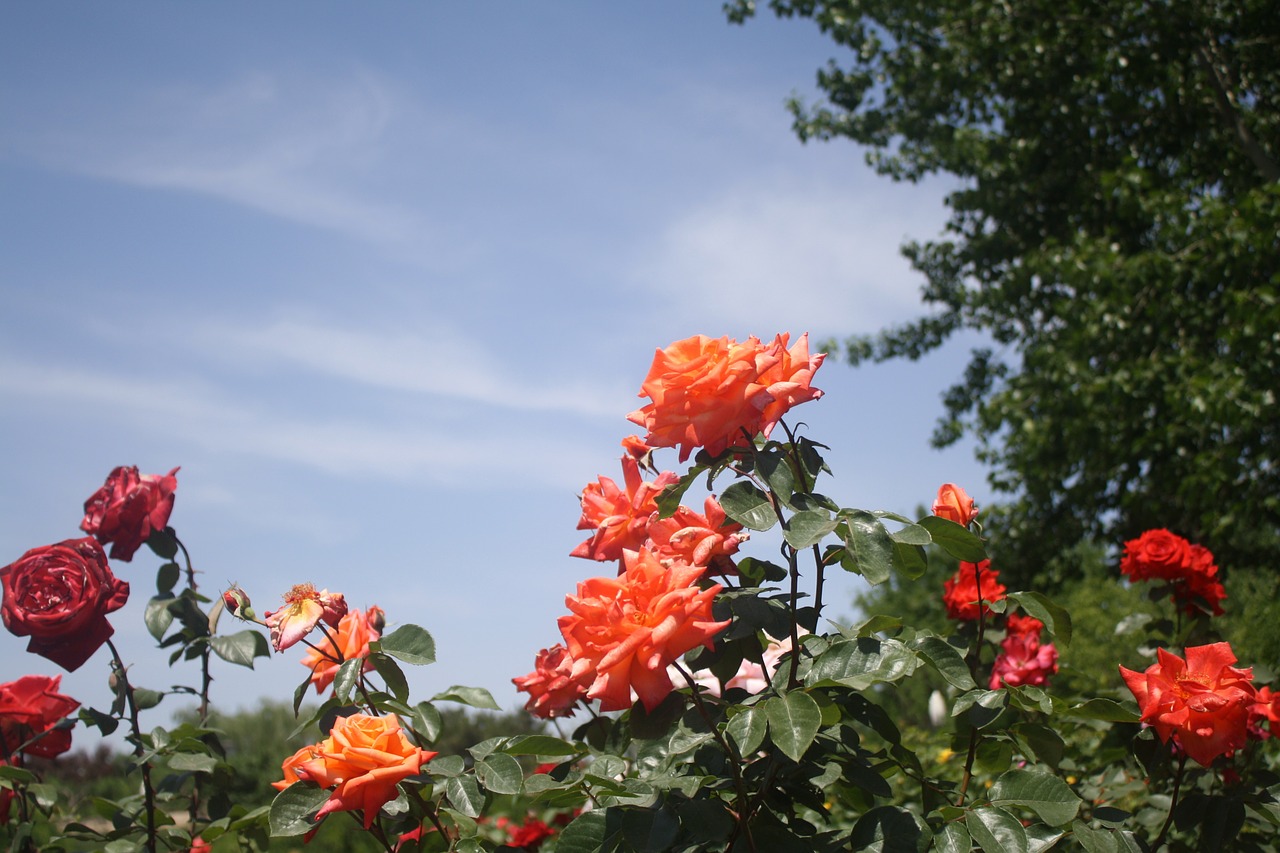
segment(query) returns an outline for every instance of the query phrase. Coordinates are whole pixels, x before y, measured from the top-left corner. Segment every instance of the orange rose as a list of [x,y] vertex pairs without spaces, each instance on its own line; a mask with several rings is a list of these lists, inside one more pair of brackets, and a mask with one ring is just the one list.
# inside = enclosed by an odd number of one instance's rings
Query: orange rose
[[677,562],[708,568],[712,574],[729,574],[737,571],[731,556],[749,536],[738,523],[728,521],[723,508],[713,496],[708,496],[704,504],[706,515],[701,515],[682,505],[669,518],[652,520],[648,528],[649,546],[661,563]]
[[[366,611],[352,610],[342,617],[335,631],[326,638],[307,649],[301,663],[311,669],[311,680],[318,694],[324,692],[332,683],[342,663],[348,660],[367,658],[369,654],[369,642],[380,639],[382,632],[375,626],[384,622],[382,610],[375,606]],[[361,671],[367,672],[373,669],[373,663],[366,661]]]
[[770,348],[776,355],[777,361],[767,368],[761,370],[759,381],[766,389],[772,399],[765,407],[761,414],[761,432],[767,437],[781,417],[792,407],[821,397],[824,393],[810,385],[814,374],[826,358],[826,353],[810,355],[808,351],[808,336],[805,332],[788,351],[789,334],[784,333],[777,336]]
[[297,584],[284,596],[285,606],[275,611],[264,612],[265,622],[270,629],[272,644],[277,651],[282,651],[300,641],[322,620],[336,628],[348,609],[343,594],[332,594],[325,590],[317,591],[312,583]]
[[[998,582],[998,572],[990,568],[990,560],[985,560],[978,564],[961,562],[956,574],[944,583],[944,602],[949,618],[961,621],[976,621],[979,617],[979,597],[982,601],[982,612],[991,612],[986,603],[1002,600],[1005,596],[1006,587]],[[977,576],[980,576],[980,592]]]
[[967,527],[978,513],[973,500],[960,486],[950,483],[945,483],[939,489],[931,511],[933,515],[950,520],[956,523]]
[[589,699],[600,699],[603,712],[630,708],[632,689],[650,711],[674,689],[666,668],[682,654],[700,645],[710,645],[712,638],[730,623],[713,621],[712,600],[721,588],[718,584],[701,590],[696,584],[704,569],[679,563],[665,567],[647,550],[624,552],[624,573],[615,578],[594,577],[579,584],[577,594],[565,597],[571,614],[559,618],[559,625],[576,671],[593,666],[596,676],[586,694]]
[[330,798],[317,813],[318,819],[336,811],[362,811],[364,828],[369,829],[381,806],[397,797],[397,783],[418,774],[422,766],[437,754],[413,746],[393,713],[378,717],[362,714],[337,719],[327,739],[312,747],[304,748],[284,763],[285,783],[274,783],[277,788],[288,787],[290,772],[299,780],[310,781],[325,789],[334,788]]
[[577,529],[595,531],[591,538],[578,545],[569,555],[601,561],[621,559],[623,550],[636,550],[646,541],[651,516],[657,511],[656,498],[666,486],[678,482],[678,476],[671,472],[662,472],[655,481],[647,482],[642,479],[637,459],[629,456],[622,458],[625,492],[611,478],[600,476],[597,483],[586,486],[580,498],[582,510]]
[[1232,667],[1238,661],[1227,642],[1187,648],[1185,660],[1163,649],[1157,649],[1157,662],[1141,673],[1120,667],[1120,673],[1137,700],[1142,721],[1152,726],[1164,742],[1175,737],[1188,756],[1207,768],[1218,756],[1228,755],[1246,744],[1251,707],[1256,703],[1256,689],[1252,683],[1252,669]]
[[563,645],[557,644],[550,648],[541,650],[536,656],[535,670],[526,675],[511,679],[518,691],[531,695],[525,707],[530,714],[546,719],[573,715],[575,704],[583,697],[594,678],[594,674],[589,667],[579,667],[576,674],[573,660]]

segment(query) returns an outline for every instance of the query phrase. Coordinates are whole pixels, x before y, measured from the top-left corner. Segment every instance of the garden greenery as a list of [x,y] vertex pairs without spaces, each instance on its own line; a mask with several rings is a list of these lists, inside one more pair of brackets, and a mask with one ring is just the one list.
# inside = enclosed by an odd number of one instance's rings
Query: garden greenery
[[[169,522],[178,480],[119,467],[85,505],[84,537],[33,549],[1,570],[4,625],[52,664],[73,671],[106,649],[115,699],[110,709],[90,709],[59,693],[59,677],[33,674],[0,687],[0,830],[12,851],[264,850],[271,837],[308,837],[321,822],[342,821],[389,851],[725,851],[763,853],[852,850],[966,851],[1275,849],[1280,821],[1274,727],[1280,703],[1215,635],[1214,620],[1231,617],[1211,550],[1161,529],[1126,543],[1114,583],[1145,583],[1170,612],[1139,627],[1153,663],[1143,672],[1117,667],[1108,696],[1059,695],[1054,688],[1059,646],[1073,642],[1070,614],[1035,590],[1008,590],[987,555],[981,511],[959,485],[943,484],[925,518],[844,507],[834,499],[824,445],[784,418],[792,408],[822,397],[813,380],[825,357],[783,334],[772,340],[689,337],[657,352],[640,394],[650,401],[628,417],[646,433],[623,440],[623,483],[601,475],[582,492],[579,525],[589,536],[572,554],[602,571],[571,590],[531,673],[513,678],[533,715],[553,721],[558,733],[489,737],[457,757],[432,749],[442,733],[441,703],[497,708],[488,691],[456,685],[427,699],[410,696],[404,667],[432,664],[435,646],[428,631],[378,607],[350,609],[343,595],[300,582],[286,593],[234,587],[210,598],[198,588],[190,556]],[[293,695],[295,714],[312,691],[324,701],[298,721],[310,742],[281,761],[272,804],[252,809],[230,797],[234,771],[209,720],[212,658],[246,666],[273,653],[298,656],[308,673]],[[98,822],[62,813],[55,790],[24,765],[26,756],[54,757],[69,749],[76,725],[128,732],[138,793],[92,804]],[[959,563],[940,590],[953,628],[939,634],[882,614],[849,626],[824,621],[824,580],[830,572],[854,572],[871,584],[922,579],[931,548]],[[129,561],[144,543],[162,559],[144,620],[169,662],[195,665],[198,685],[161,692],[144,686],[149,673],[116,650],[110,616],[135,591],[114,576],[109,559]],[[900,684],[926,676],[946,685],[929,699],[933,728],[902,727],[881,705]],[[142,726],[142,716],[173,693],[197,697],[196,716],[171,728]],[[778,553],[747,555],[753,533],[780,530]],[[713,492],[699,512],[680,503],[696,482]],[[683,472],[660,471],[656,459],[675,449]],[[259,616],[252,602],[282,600]]]

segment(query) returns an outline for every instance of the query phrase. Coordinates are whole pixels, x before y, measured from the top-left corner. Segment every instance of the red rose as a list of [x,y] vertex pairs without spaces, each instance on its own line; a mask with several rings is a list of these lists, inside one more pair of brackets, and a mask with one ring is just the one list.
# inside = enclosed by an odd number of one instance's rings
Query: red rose
[[67,751],[71,745],[71,731],[67,729],[55,729],[56,724],[78,708],[81,704],[73,698],[58,693],[61,676],[26,675],[14,682],[0,684],[0,745],[6,758],[19,751],[44,758],[53,758]]
[[124,606],[129,594],[129,584],[113,576],[101,547],[94,539],[86,537],[30,550],[18,560],[0,570],[3,594],[0,616],[10,632],[17,636],[31,636],[28,651],[44,656],[70,671],[77,670],[114,632],[105,615]]
[[[987,603],[999,601],[1005,598],[1006,587],[998,582],[998,572],[990,568],[990,560],[985,560],[977,564],[962,561],[955,575],[944,582],[944,602],[949,618],[960,621],[976,621],[979,617],[979,597],[982,602],[981,612],[990,613]],[[977,579],[980,574],[981,588]]]
[[1124,553],[1121,563],[1121,572],[1135,581],[1152,579],[1173,580],[1184,577],[1191,555],[1191,545],[1187,540],[1163,528],[1145,531],[1139,538],[1124,543]]
[[85,516],[80,527],[104,544],[111,543],[110,557],[127,562],[148,539],[152,531],[165,529],[173,507],[177,467],[164,476],[140,475],[137,466],[114,468],[106,483],[85,502]]
[[525,692],[531,695],[525,707],[530,714],[546,719],[573,715],[578,701],[583,698],[595,677],[594,670],[589,666],[579,666],[575,672],[574,662],[563,645],[557,644],[541,651],[536,655],[535,670],[526,675],[512,679],[518,691]]

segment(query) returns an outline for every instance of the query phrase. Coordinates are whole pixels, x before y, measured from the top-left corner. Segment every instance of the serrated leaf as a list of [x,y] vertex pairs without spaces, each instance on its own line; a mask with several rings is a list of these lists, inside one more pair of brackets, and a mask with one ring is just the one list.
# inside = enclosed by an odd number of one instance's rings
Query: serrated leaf
[[1140,716],[1135,703],[1122,704],[1113,700],[1102,698],[1093,698],[1081,704],[1073,706],[1062,713],[1066,716],[1077,718],[1114,722],[1133,723],[1139,722]]
[[873,514],[858,510],[844,510],[841,514],[843,520],[842,535],[859,573],[873,586],[889,580],[893,566],[894,544],[883,524]]
[[807,548],[818,543],[836,528],[839,522],[824,511],[805,510],[794,514],[789,520],[783,534],[787,543],[797,550]]
[[359,658],[344,661],[339,667],[333,681],[333,695],[340,701],[344,703],[348,701],[362,672],[365,661]]
[[316,825],[309,819],[329,798],[330,792],[309,782],[296,782],[276,795],[271,804],[269,815],[270,833],[272,837],[293,836],[303,835]]
[[380,650],[404,662],[415,665],[427,665],[435,662],[435,643],[429,632],[419,626],[412,624],[406,624],[400,626],[377,641],[378,649],[373,649],[371,643],[371,650]]
[[605,849],[606,831],[606,813],[602,810],[595,810],[582,813],[564,828],[557,840],[556,849],[558,853],[598,853]]
[[483,688],[467,687],[455,685],[432,697],[432,701],[449,701],[464,704],[481,709],[496,710],[502,709],[495,701],[489,691]]
[[880,806],[870,810],[859,818],[850,835],[851,849],[875,851],[882,853],[916,853],[920,848],[921,829],[915,818],[907,810],[889,806]]
[[406,677],[396,661],[387,654],[380,652],[374,652],[369,655],[368,660],[385,683],[388,690],[397,701],[407,702],[409,695],[409,690]]
[[1021,822],[1010,813],[997,807],[974,808],[966,814],[965,825],[973,839],[985,853],[1029,853],[1027,836]]
[[446,779],[444,786],[446,796],[455,808],[463,814],[472,818],[479,817],[484,807],[485,798],[474,778],[470,776],[457,776]]
[[915,641],[912,645],[918,655],[937,670],[951,685],[962,691],[973,690],[977,686],[974,681],[967,665],[957,650],[939,637],[924,637]]
[[197,772],[212,773],[217,766],[217,761],[213,756],[196,753],[176,753],[169,756],[166,762],[170,769],[182,772]]
[[247,629],[234,634],[211,637],[209,641],[211,649],[223,660],[252,669],[254,658],[270,656],[270,647],[265,636],[256,630]]
[[508,755],[532,755],[554,757],[560,757],[574,755],[580,751],[572,744],[555,737],[544,735],[531,735],[515,738],[500,750]]
[[516,759],[503,753],[493,753],[475,763],[476,777],[480,784],[493,793],[514,795],[520,792],[523,782],[523,771]]
[[953,557],[963,561],[976,563],[987,559],[985,548],[980,538],[966,527],[949,520],[936,516],[928,516],[918,521],[919,525],[927,530],[933,542]]
[[757,751],[763,741],[767,728],[767,718],[760,706],[750,706],[730,719],[726,725],[726,732],[733,740],[739,751],[740,755],[747,756]]
[[1007,593],[1006,599],[1015,602],[1028,614],[1043,622],[1051,635],[1065,645],[1070,645],[1072,634],[1072,624],[1070,615],[1065,609],[1055,604],[1041,593],[1028,591]]
[[726,514],[735,521],[752,530],[763,531],[771,529],[777,522],[777,516],[765,493],[749,482],[741,481],[729,485],[720,496],[720,503]]
[[900,641],[873,637],[859,637],[833,643],[828,650],[817,657],[811,667],[806,681],[812,686],[823,681],[834,681],[856,690],[863,690],[877,683],[896,681],[913,673],[920,658]]
[[1031,809],[1045,823],[1054,826],[1061,826],[1073,820],[1078,813],[1081,800],[1062,779],[1050,774],[1036,771],[1015,769],[1000,775],[987,794],[992,804],[998,806],[1017,806]]
[[973,845],[972,838],[963,825],[957,822],[952,822],[946,824],[934,837],[934,849],[939,853],[969,853]]
[[798,762],[812,742],[821,725],[821,711],[815,700],[804,692],[794,691],[782,696],[772,698],[763,703],[771,740],[789,757]]
[[916,580],[923,576],[928,567],[927,556],[923,547],[893,542],[893,568],[901,576],[909,580]]

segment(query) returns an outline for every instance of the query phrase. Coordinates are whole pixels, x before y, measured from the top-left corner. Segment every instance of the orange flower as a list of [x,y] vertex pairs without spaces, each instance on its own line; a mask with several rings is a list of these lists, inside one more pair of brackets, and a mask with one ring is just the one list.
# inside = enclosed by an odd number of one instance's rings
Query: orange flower
[[769,349],[776,354],[777,361],[767,368],[762,367],[759,380],[772,398],[761,413],[761,433],[768,437],[774,426],[789,409],[799,404],[820,398],[824,394],[821,390],[811,387],[812,376],[825,360],[826,353],[810,355],[808,351],[808,336],[805,332],[788,351],[789,332],[777,336]]
[[1120,667],[1120,673],[1137,700],[1142,721],[1152,726],[1164,742],[1174,738],[1190,757],[1207,768],[1219,755],[1227,755],[1244,746],[1247,739],[1251,707],[1256,703],[1256,689],[1252,683],[1252,669],[1232,667],[1238,661],[1227,642],[1186,648],[1185,660],[1163,649],[1157,649],[1157,662],[1141,673]]
[[[983,600],[982,611],[990,613],[987,603],[1001,600],[1005,597],[1006,587],[998,582],[998,572],[990,568],[990,560],[985,560],[980,563],[961,562],[956,574],[944,583],[944,602],[949,618],[961,621],[976,621],[979,617],[979,594]],[[981,592],[979,593],[979,582],[974,575],[980,575]]]
[[368,830],[382,805],[396,798],[398,782],[420,773],[422,766],[437,754],[413,746],[393,713],[378,717],[362,714],[337,719],[327,739],[312,747],[306,747],[284,762],[285,782],[272,783],[279,789],[289,786],[291,773],[295,780],[310,781],[325,789],[334,788],[329,799],[316,815],[318,819],[336,811],[362,811],[364,828]]
[[298,775],[298,768],[303,764],[316,758],[316,745],[308,745],[299,749],[282,763],[282,771],[284,778],[282,781],[271,782],[272,786],[278,790],[283,790],[303,778]]
[[530,697],[525,707],[530,714],[546,719],[564,716],[572,716],[578,700],[584,697],[589,686],[594,679],[594,673],[589,666],[580,666],[575,673],[574,662],[563,645],[557,644],[550,648],[541,650],[536,656],[534,672],[512,679],[518,691],[529,693]]
[[651,482],[643,481],[637,460],[629,456],[621,458],[626,490],[621,490],[612,479],[601,476],[596,484],[586,485],[580,498],[582,510],[577,529],[595,529],[591,538],[578,545],[569,555],[602,561],[621,559],[623,550],[638,549],[646,540],[651,517],[657,509],[656,498],[665,487],[678,481],[678,476],[671,472],[664,472]]
[[[335,631],[327,638],[307,649],[301,663],[312,670],[311,680],[318,694],[324,692],[332,683],[342,663],[348,660],[367,658],[369,654],[369,642],[380,639],[382,633],[376,626],[384,623],[383,611],[375,605],[366,611],[352,610],[341,618]],[[373,669],[373,663],[366,661],[361,671],[367,672]]]
[[974,506],[974,501],[960,486],[950,483],[945,483],[939,489],[931,511],[933,515],[950,520],[963,526],[967,526],[979,512]]
[[565,597],[571,615],[561,616],[558,623],[576,667],[594,666],[595,678],[587,692],[587,699],[600,699],[603,712],[630,708],[632,689],[650,711],[674,689],[666,668],[682,654],[700,645],[710,645],[712,638],[730,622],[713,622],[712,601],[721,588],[718,584],[701,590],[696,584],[704,569],[679,563],[664,567],[649,550],[624,552],[624,573],[615,578],[594,577],[579,584],[577,594]]
[[312,583],[297,584],[284,596],[285,606],[275,611],[269,611],[264,614],[266,624],[270,629],[272,644],[277,651],[281,651],[297,643],[311,631],[321,619],[335,629],[348,610],[343,594],[332,594],[325,590],[317,591]]
[[653,519],[648,528],[649,546],[661,563],[677,562],[708,568],[712,574],[725,574],[736,573],[736,567],[730,556],[738,550],[740,543],[750,538],[741,524],[729,522],[723,509],[714,496],[707,496],[704,506],[706,515],[699,515],[686,506],[679,506],[673,515],[664,519]]

